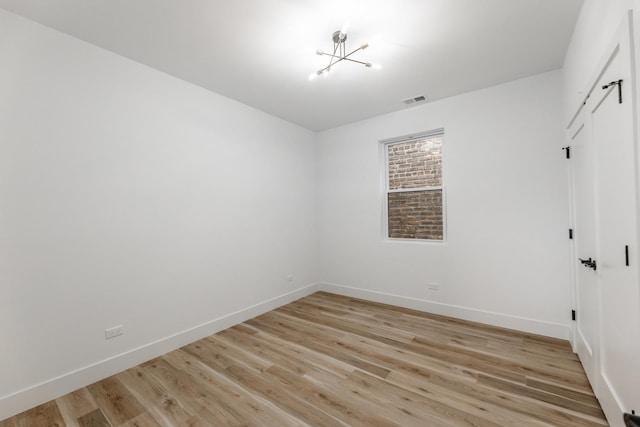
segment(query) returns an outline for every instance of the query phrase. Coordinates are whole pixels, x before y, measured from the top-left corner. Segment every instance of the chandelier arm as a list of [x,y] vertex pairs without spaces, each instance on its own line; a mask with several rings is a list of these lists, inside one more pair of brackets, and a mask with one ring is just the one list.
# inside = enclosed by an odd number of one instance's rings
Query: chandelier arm
[[369,63],[352,59],[345,57],[341,59],[344,60],[360,64],[365,65],[365,66],[370,65]]
[[338,57],[339,59],[334,62],[332,62],[328,65],[321,69],[317,71],[318,76],[319,75],[328,70],[334,65],[344,60],[346,58],[342,58]]
[[[332,57],[332,58],[341,60],[346,59],[353,62],[357,62],[365,64],[367,64],[363,62],[354,60],[349,58],[351,55],[357,52],[363,48],[361,46],[348,54],[343,56],[339,56],[337,55],[324,52],[318,53],[319,55]],[[332,65],[338,62],[339,61],[337,61],[332,64],[329,65]]]
[[348,58],[353,54],[361,50],[363,50],[363,48],[362,47],[358,47],[358,48],[354,50],[348,54],[343,56],[344,59],[346,59]]
[[[325,69],[328,69],[333,65],[341,60],[341,57],[340,56],[336,56],[336,52],[337,52],[340,46],[340,44],[338,43],[334,43],[334,46],[333,55],[331,55],[331,58],[329,63],[328,66],[325,67]],[[340,58],[340,59],[334,62],[334,58],[337,58],[335,57]]]
[[321,53],[317,53],[317,55],[331,56],[332,57],[337,58],[341,58],[340,56],[331,54],[330,53],[322,52]]

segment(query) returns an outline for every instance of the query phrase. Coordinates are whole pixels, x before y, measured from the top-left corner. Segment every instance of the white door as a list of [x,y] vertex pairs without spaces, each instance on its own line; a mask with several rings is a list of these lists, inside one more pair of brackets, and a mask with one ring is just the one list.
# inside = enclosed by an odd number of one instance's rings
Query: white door
[[[595,152],[593,140],[589,135],[591,130],[583,121],[578,120],[576,124],[572,129],[573,133],[570,147],[571,152],[572,186],[574,212],[573,227],[573,237],[575,241],[575,249],[574,254],[576,289],[575,294],[576,304],[575,349],[580,358],[590,382],[594,388],[598,378],[597,372],[597,355],[599,327],[599,291],[596,271],[580,262],[579,258],[583,259],[594,258],[596,254],[596,223],[595,180],[594,169]],[[584,119],[584,114],[579,117]]]
[[629,26],[627,24],[621,32],[610,59],[587,104],[590,117],[596,152],[596,164],[598,204],[598,267],[601,289],[601,329],[598,390],[601,403],[605,412],[613,414],[640,408],[640,286],[638,280],[638,263],[636,160],[634,137],[634,117]]
[[[592,384],[609,422],[614,426],[622,425],[622,413],[640,409],[640,296],[638,242],[638,183],[636,173],[637,155],[635,141],[632,61],[630,25],[630,14],[620,29],[584,106],[585,122],[583,139],[593,141],[585,143],[577,136],[577,144],[583,143],[583,147],[594,146],[595,202],[595,255],[581,252],[580,243],[576,248],[579,256],[594,257],[598,291],[591,293],[587,286],[591,279],[588,275],[588,266],[578,269],[576,294],[578,303],[582,302],[583,306],[578,313],[583,322],[578,328],[584,337],[576,338],[577,347],[590,379],[594,378],[593,366],[597,377]],[[579,207],[580,191],[576,189],[576,218],[589,218],[589,213],[577,211],[587,206]],[[588,160],[575,162],[576,175],[589,173],[579,170],[580,164],[588,164]],[[598,335],[590,335],[593,331],[592,320],[598,324]],[[583,312],[594,307],[595,313]],[[576,232],[576,239],[585,237]]]

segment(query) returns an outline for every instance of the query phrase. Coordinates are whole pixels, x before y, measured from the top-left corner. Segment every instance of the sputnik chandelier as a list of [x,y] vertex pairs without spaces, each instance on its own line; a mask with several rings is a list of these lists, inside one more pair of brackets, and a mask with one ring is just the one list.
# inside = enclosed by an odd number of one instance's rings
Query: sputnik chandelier
[[365,43],[356,49],[348,53],[346,48],[347,32],[346,34],[347,24],[345,24],[341,30],[336,31],[332,34],[333,48],[333,52],[331,53],[318,49],[315,53],[320,56],[328,56],[330,57],[328,65],[314,72],[309,76],[309,80],[312,80],[319,76],[327,76],[333,66],[342,61],[349,61],[355,63],[361,64],[368,68],[380,68],[380,66],[367,62],[352,59],[351,56],[357,52],[365,49],[369,47],[369,43]]

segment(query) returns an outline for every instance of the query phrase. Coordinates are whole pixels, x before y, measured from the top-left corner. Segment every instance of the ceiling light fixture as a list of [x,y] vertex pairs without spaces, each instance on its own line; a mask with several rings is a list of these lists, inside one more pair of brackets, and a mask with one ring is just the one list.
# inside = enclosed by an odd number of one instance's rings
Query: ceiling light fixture
[[345,23],[341,30],[335,31],[332,35],[332,39],[334,44],[332,53],[325,52],[319,48],[316,52],[317,55],[330,57],[329,64],[310,75],[308,79],[312,80],[319,76],[327,76],[332,66],[342,61],[348,61],[361,64],[368,68],[381,68],[380,66],[372,63],[360,61],[350,58],[354,53],[367,48],[369,44],[365,43],[356,49],[347,54],[346,45],[347,35],[346,31],[349,24]]

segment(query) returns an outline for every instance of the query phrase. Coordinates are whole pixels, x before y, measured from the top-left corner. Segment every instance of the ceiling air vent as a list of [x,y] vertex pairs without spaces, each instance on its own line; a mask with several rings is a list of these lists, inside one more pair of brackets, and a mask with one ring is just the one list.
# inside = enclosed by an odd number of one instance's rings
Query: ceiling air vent
[[421,96],[418,96],[406,99],[402,101],[404,104],[409,105],[421,102],[426,101],[426,97],[423,95],[419,95]]

